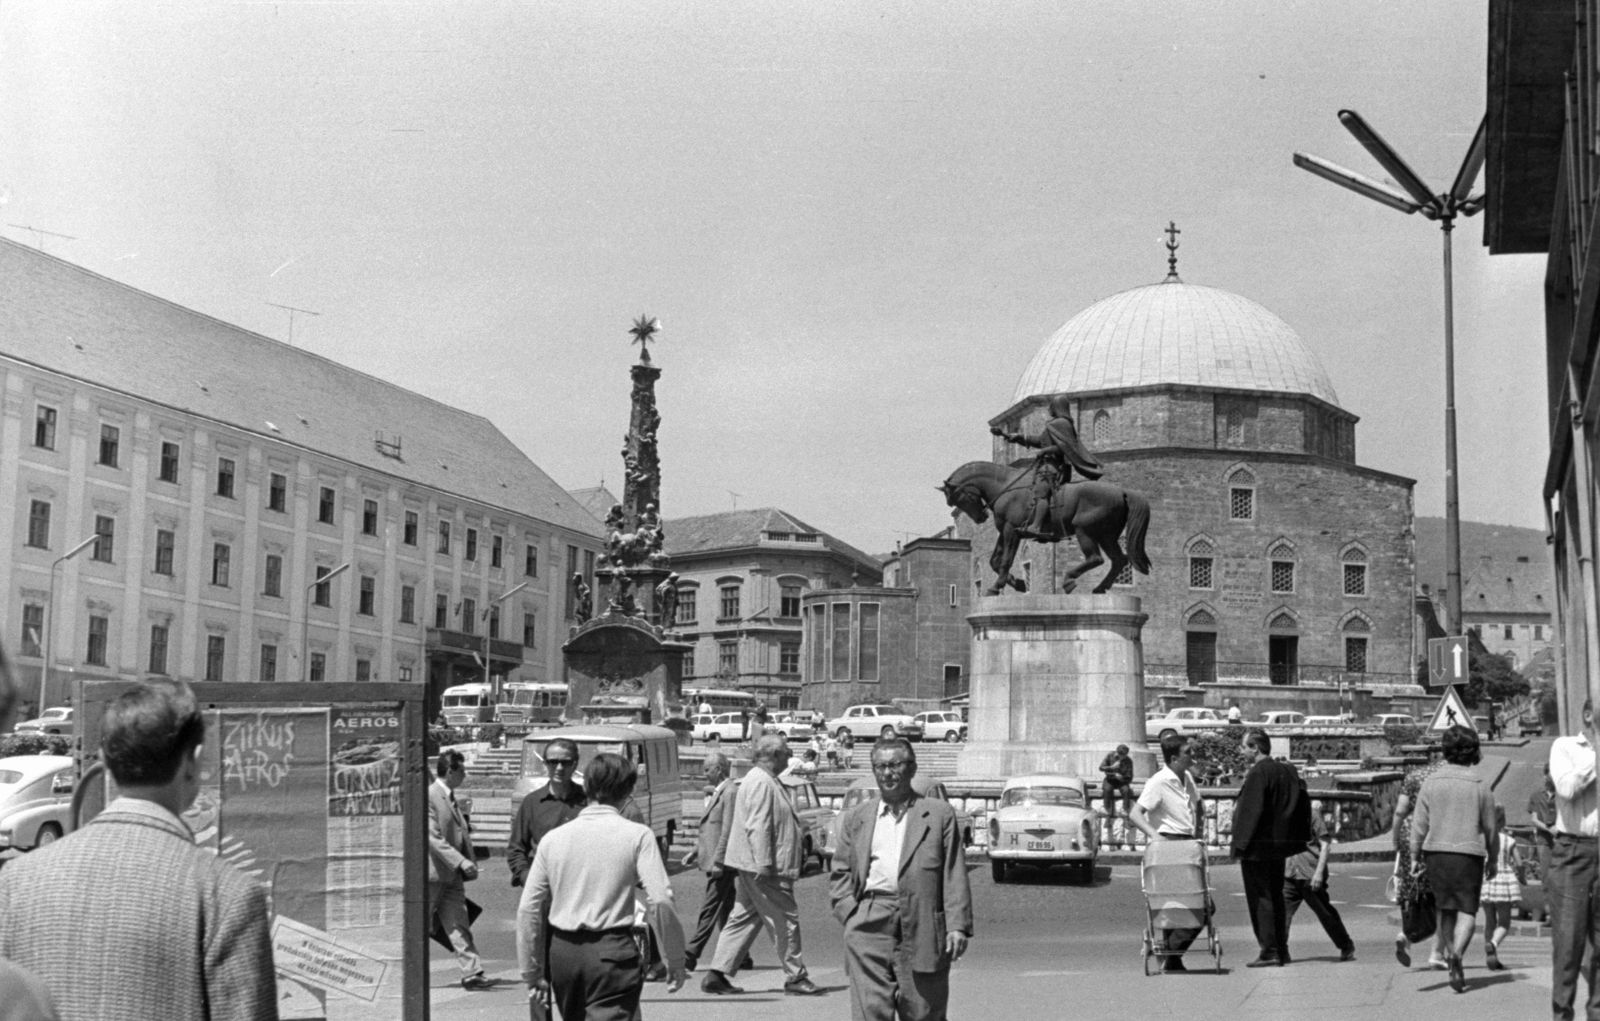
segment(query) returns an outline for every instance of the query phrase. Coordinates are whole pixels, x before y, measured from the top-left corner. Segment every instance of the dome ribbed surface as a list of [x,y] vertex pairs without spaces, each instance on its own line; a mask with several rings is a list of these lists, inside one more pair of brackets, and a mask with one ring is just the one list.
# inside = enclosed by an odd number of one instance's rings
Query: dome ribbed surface
[[1311,394],[1338,407],[1337,393],[1313,352],[1286,322],[1259,304],[1224,290],[1173,281],[1131,289],[1097,302],[1069,320],[1040,349],[1021,376],[1012,403],[1031,396],[1164,384],[1173,384]]

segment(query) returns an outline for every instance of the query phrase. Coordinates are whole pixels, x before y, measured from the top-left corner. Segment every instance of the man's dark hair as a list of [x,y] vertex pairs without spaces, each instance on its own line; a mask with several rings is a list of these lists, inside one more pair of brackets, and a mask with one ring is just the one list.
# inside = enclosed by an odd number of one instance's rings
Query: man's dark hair
[[1129,751],[1129,747],[1125,744],[1119,744],[1116,748],[1116,752],[1120,755],[1126,755]]
[[616,804],[627,799],[633,791],[637,780],[637,773],[633,765],[619,755],[612,753],[599,753],[590,763],[585,773],[584,786],[586,795],[590,803]]
[[879,751],[887,751],[902,747],[906,752],[912,765],[916,765],[916,752],[911,742],[905,737],[896,735],[887,737],[879,737],[873,747],[869,757],[874,757]]
[[569,738],[560,737],[549,740],[544,748],[543,757],[547,760],[552,750],[559,748],[564,749],[571,753],[572,759],[576,762],[580,757],[579,749],[577,743]]
[[186,755],[202,742],[204,731],[203,717],[193,693],[187,684],[177,681],[161,680],[140,683],[114,700],[106,712],[102,726],[102,753],[105,764],[119,785],[160,786],[172,781]]
[[1478,764],[1481,758],[1479,737],[1474,729],[1458,725],[1449,728],[1443,736],[1441,743],[1442,755],[1446,762],[1457,765],[1469,766]]
[[1189,743],[1189,737],[1178,733],[1171,733],[1161,737],[1160,744],[1164,764],[1170,765],[1182,752]]
[[1271,739],[1263,729],[1249,729],[1243,739],[1246,746],[1258,751],[1264,755],[1271,756]]
[[458,750],[451,749],[441,752],[436,762],[436,773],[438,777],[443,778],[453,769],[464,764],[465,758],[464,754]]

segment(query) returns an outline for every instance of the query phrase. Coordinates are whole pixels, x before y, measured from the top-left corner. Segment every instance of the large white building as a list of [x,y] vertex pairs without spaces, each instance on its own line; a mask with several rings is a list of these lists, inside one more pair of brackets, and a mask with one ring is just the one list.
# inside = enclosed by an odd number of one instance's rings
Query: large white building
[[[49,704],[70,697],[72,679],[159,676],[224,681],[428,681],[431,701],[448,685],[481,678],[486,650],[494,673],[513,680],[560,680],[573,570],[590,571],[602,543],[601,525],[488,421],[326,359],[227,324],[14,243],[0,241],[0,533],[13,537],[0,563],[0,633],[24,683],[37,684],[46,646],[51,660]],[[93,535],[100,538],[69,560],[62,557]],[[348,570],[319,587],[317,578],[347,564]]]

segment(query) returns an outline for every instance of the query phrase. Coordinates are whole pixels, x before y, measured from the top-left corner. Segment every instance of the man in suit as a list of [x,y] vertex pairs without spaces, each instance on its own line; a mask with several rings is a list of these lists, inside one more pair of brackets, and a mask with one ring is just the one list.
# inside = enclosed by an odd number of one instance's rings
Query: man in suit
[[790,995],[817,995],[823,992],[810,981],[802,958],[798,908],[794,896],[794,884],[802,868],[802,828],[786,789],[777,778],[791,757],[784,735],[769,732],[756,739],[752,749],[753,768],[738,786],[728,830],[724,867],[737,870],[734,907],[719,939],[715,962],[702,981],[701,990],[712,995],[743,992],[729,981],[743,963],[764,921],[773,930],[779,958],[787,975],[783,990]]
[[1232,851],[1240,863],[1246,899],[1260,951],[1258,958],[1247,963],[1247,967],[1281,966],[1289,963],[1286,901],[1284,895],[1286,860],[1305,849],[1311,838],[1309,797],[1294,766],[1271,758],[1271,739],[1259,728],[1246,733],[1242,748],[1254,761],[1240,788],[1234,809]]
[[464,883],[477,878],[478,873],[469,828],[457,805],[455,791],[466,777],[464,757],[460,751],[448,750],[441,753],[436,762],[437,780],[428,788],[429,840],[431,871],[429,886],[430,910],[450,939],[462,976],[462,988],[473,991],[488,990],[493,985],[484,973],[470,927]]
[[135,685],[109,705],[102,724],[101,757],[118,786],[119,796],[88,824],[52,845],[10,862],[0,872],[0,956],[32,972],[50,990],[63,1021],[96,1021],[103,1018],[160,1018],[164,1021],[277,1018],[277,995],[267,895],[262,886],[207,849],[200,848],[180,816],[193,804],[200,790],[203,717],[191,689],[178,681],[153,681]]
[[880,739],[870,756],[881,799],[861,802],[842,816],[831,884],[832,911],[843,924],[853,1021],[945,1021],[951,964],[964,954],[973,929],[970,889],[961,837],[952,808],[943,801],[918,796],[911,784],[917,770],[914,749],[903,737]]
[[710,940],[725,926],[736,899],[736,871],[725,866],[725,858],[732,819],[736,786],[730,777],[731,763],[721,751],[713,750],[707,753],[703,766],[705,782],[711,790],[701,816],[696,847],[684,861],[684,865],[697,865],[706,876],[706,888],[696,932],[686,948],[686,970],[693,971]]

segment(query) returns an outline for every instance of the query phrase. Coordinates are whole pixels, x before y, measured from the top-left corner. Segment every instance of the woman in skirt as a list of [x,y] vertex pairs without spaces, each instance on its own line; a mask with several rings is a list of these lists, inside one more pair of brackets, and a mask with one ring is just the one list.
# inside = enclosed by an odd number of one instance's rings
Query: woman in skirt
[[[1404,904],[1409,900],[1417,882],[1426,880],[1414,876],[1410,851],[1411,816],[1422,784],[1443,762],[1436,761],[1410,770],[1404,778],[1394,811],[1395,860],[1396,904]],[[1411,967],[1410,949],[1412,945],[1402,930],[1395,936],[1396,960],[1404,967]],[[1436,934],[1428,962],[1429,967],[1442,970],[1447,967],[1442,939]]]
[[1495,816],[1499,837],[1494,876],[1485,881],[1482,891],[1486,933],[1485,948],[1488,969],[1494,971],[1505,970],[1498,958],[1496,949],[1509,933],[1513,907],[1521,900],[1521,887],[1516,874],[1514,855],[1515,840],[1505,829],[1505,811],[1502,805],[1496,804]]

